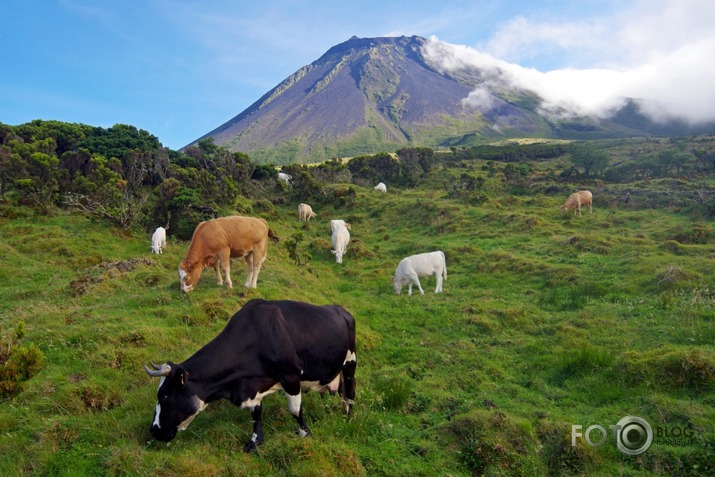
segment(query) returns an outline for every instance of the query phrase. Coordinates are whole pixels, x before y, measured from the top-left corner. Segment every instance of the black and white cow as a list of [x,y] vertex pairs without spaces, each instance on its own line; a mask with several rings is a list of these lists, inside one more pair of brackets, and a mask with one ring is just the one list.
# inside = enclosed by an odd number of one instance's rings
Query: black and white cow
[[309,435],[310,431],[304,420],[301,402],[301,391],[312,390],[334,394],[339,391],[348,414],[354,401],[355,393],[354,377],[356,368],[355,323],[354,317],[339,305],[318,306],[294,301],[270,301],[255,299],[250,301],[232,317],[221,333],[180,365],[169,362],[161,366],[152,364],[153,370],[145,367],[146,373],[161,378],[151,434],[159,441],[171,441],[179,430],[185,430],[194,417],[212,401],[227,399],[252,413],[253,433],[243,450],[250,453],[263,441],[261,400],[275,391],[283,391],[286,395],[289,411],[296,418],[301,438]]

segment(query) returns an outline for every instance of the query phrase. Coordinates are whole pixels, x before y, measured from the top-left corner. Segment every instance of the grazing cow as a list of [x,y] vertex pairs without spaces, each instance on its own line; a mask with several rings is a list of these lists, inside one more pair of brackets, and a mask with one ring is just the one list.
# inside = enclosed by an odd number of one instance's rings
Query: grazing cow
[[163,227],[158,227],[152,235],[151,243],[152,254],[162,254],[162,247],[166,247],[166,229]]
[[336,263],[342,264],[342,256],[346,253],[346,248],[350,240],[350,232],[349,234],[350,225],[343,220],[331,220],[331,224],[333,249],[332,253],[336,256]]
[[231,318],[222,332],[188,359],[179,364],[168,362],[160,366],[152,364],[153,369],[143,366],[150,376],[161,377],[157,394],[158,398],[150,431],[157,440],[167,442],[173,439],[179,430],[185,430],[192,420],[213,401],[227,399],[237,406],[249,409],[253,420],[253,435],[243,448],[247,452],[255,450],[264,440],[262,424],[262,398],[277,391],[283,391],[287,399],[288,408],[298,424],[300,437],[310,435],[310,430],[305,422],[301,400],[301,391],[339,392],[348,416],[355,399],[356,338],[354,317],[339,305],[318,306],[295,301],[270,301],[255,299],[250,301]]
[[313,211],[311,206],[302,202],[298,207],[299,221],[308,221],[312,218],[317,216]]
[[560,208],[561,212],[565,212],[570,209],[574,209],[574,215],[581,215],[581,206],[584,205],[588,206],[589,212],[592,213],[592,199],[593,197],[591,192],[587,190],[581,190],[571,194],[566,201]]
[[386,186],[383,182],[379,182],[374,188],[374,190],[386,193]]
[[218,286],[224,284],[219,267],[223,268],[227,288],[232,288],[232,282],[230,276],[230,257],[243,257],[247,263],[248,271],[245,287],[256,288],[259,272],[267,254],[268,240],[279,240],[273,233],[264,219],[258,218],[235,216],[228,216],[199,223],[195,230],[185,259],[180,263],[178,271],[179,275],[181,290],[185,292],[191,291],[196,285],[204,268],[212,265],[216,273]]
[[436,276],[436,286],[435,293],[441,293],[443,280],[447,280],[447,272],[445,254],[441,251],[436,251],[425,253],[409,256],[400,261],[393,279],[394,292],[399,295],[403,286],[408,284],[408,295],[412,294],[412,285],[416,284],[421,294],[425,294],[419,281],[419,277],[427,277],[433,274]]
[[284,183],[288,186],[292,185],[291,184],[292,176],[286,173],[280,172],[278,174],[278,180]]

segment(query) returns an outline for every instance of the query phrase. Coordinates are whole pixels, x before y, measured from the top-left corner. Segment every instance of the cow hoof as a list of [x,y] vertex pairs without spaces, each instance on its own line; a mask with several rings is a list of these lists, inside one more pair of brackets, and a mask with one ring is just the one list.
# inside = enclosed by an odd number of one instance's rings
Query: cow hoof
[[301,438],[304,438],[310,435],[311,433],[311,431],[310,430],[306,428],[307,429],[299,429],[297,433]]
[[249,440],[244,447],[244,452],[247,453],[251,453],[256,452],[258,448],[256,443],[252,440]]

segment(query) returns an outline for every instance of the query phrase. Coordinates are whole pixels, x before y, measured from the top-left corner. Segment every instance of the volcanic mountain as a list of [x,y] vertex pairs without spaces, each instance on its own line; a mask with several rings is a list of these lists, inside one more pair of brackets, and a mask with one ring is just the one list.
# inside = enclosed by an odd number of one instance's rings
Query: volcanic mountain
[[541,113],[542,100],[534,92],[494,80],[499,73],[472,67],[445,69],[426,50],[432,39],[404,37],[353,38],[330,49],[316,61],[299,69],[240,114],[197,140],[213,137],[214,143],[230,150],[247,153],[258,162],[281,164],[296,162],[313,163],[335,158],[380,152],[391,152],[406,146],[420,146],[438,148],[476,144],[492,138],[525,137],[584,139],[649,135],[648,127],[655,125],[644,120],[633,102],[620,111],[616,121],[582,117],[557,120]]

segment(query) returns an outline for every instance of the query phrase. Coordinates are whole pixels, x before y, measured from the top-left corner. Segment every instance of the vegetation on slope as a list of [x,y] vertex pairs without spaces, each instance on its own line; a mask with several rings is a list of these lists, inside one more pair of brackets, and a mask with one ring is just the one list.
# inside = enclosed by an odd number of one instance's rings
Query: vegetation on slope
[[[24,389],[0,402],[0,465],[7,475],[671,475],[712,475],[714,469],[715,305],[712,138],[595,142],[607,156],[564,148],[544,153],[544,145],[501,145],[490,150],[456,149],[440,154],[415,149],[310,167],[295,165],[283,169],[295,176],[293,188],[285,188],[272,178],[275,171],[239,155],[234,161],[252,172],[234,175],[218,170],[220,157],[235,157],[205,143],[193,156],[167,151],[168,175],[155,184],[145,177],[135,191],[148,197],[131,225],[67,207],[58,188],[53,200],[42,205],[19,189],[23,176],[4,180],[0,217],[0,336],[15,336],[13,347],[37,348],[42,356],[39,372],[23,382]],[[353,417],[345,419],[337,398],[306,394],[303,405],[313,436],[300,440],[281,397],[265,399],[266,442],[256,455],[240,452],[250,430],[250,415],[226,402],[213,404],[170,444],[152,441],[149,431],[157,384],[141,367],[150,361],[183,360],[217,334],[235,311],[254,297],[342,304],[358,321],[358,395]],[[208,271],[191,294],[180,294],[176,269],[188,246],[186,234],[201,215],[239,213],[265,217],[282,240],[271,247],[256,290],[219,288]],[[612,425],[628,414],[643,417],[659,433],[647,452],[631,457],[618,451],[610,434],[603,447],[589,447],[581,437],[572,447],[572,426]],[[443,294],[434,294],[434,277],[422,280],[426,295],[395,296],[389,280],[402,256],[438,249],[446,252],[448,272]],[[352,239],[342,266],[335,263],[330,251],[329,219],[340,218],[352,223]],[[584,187],[594,191],[594,214],[560,214],[558,208],[571,190]],[[170,210],[169,244],[163,255],[149,255],[152,228],[163,224]],[[39,145],[5,141],[2,160],[28,161],[23,152]],[[297,203],[306,201],[319,215],[307,225],[297,222]],[[233,263],[234,282],[240,283],[246,265]],[[387,195],[371,190],[378,179],[389,185]],[[111,186],[128,179],[118,167]],[[137,157],[136,149],[127,149],[116,160]],[[583,158],[596,161],[586,175]],[[162,203],[174,188],[181,193]],[[675,150],[686,156],[671,161]]]

